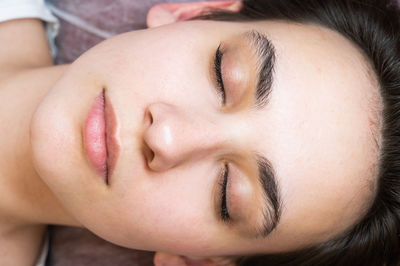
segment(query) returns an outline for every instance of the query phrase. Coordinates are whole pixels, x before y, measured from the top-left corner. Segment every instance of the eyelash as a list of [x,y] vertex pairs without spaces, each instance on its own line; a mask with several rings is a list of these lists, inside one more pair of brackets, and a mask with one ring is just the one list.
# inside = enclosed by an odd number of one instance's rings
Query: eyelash
[[[230,217],[229,212],[227,206],[227,199],[226,201],[227,193],[227,187],[229,171],[229,165],[226,163],[224,163],[224,167],[220,175],[220,187],[221,201],[220,214],[221,220],[225,222],[229,222],[231,218]],[[220,96],[223,105],[227,104],[226,103],[226,93],[223,82],[222,76],[221,65],[223,54],[221,47],[221,43],[217,49],[215,54],[214,63],[214,68],[216,79],[218,86],[218,93]]]
[[221,65],[223,54],[223,53],[221,50],[221,44],[220,44],[217,49],[215,54],[214,63],[214,67],[216,79],[218,86],[218,92],[221,98],[223,106],[224,105],[226,104],[226,93],[223,82],[221,69]]
[[231,221],[230,220],[230,217],[229,212],[227,207],[227,203],[226,196],[229,171],[229,165],[226,163],[224,163],[224,167],[222,173],[221,171],[221,176],[220,180],[221,180],[220,184],[221,188],[221,207],[220,214],[222,221],[227,222]]

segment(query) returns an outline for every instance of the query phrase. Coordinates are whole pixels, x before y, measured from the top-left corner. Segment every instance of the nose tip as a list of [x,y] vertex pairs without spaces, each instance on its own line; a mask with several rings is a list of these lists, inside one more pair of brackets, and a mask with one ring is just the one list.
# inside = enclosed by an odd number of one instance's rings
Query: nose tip
[[155,171],[162,171],[170,168],[177,164],[177,160],[178,154],[176,150],[176,137],[177,132],[175,132],[176,122],[173,117],[177,115],[177,112],[174,107],[166,104],[158,103],[149,106],[146,110],[145,116],[146,116],[145,120],[148,126],[144,134],[144,151],[149,168]]
[[143,139],[148,150],[145,152],[148,166],[151,169],[155,171],[163,171],[174,167],[186,161],[192,160],[196,160],[209,155],[224,146],[224,140],[228,138],[223,134],[223,127],[212,116],[204,114],[203,110],[194,111],[192,107],[188,108],[161,103],[156,103],[149,105],[146,111],[148,125],[145,130]]
[[147,149],[146,155],[149,167],[156,171],[162,171],[172,167],[177,163],[176,157],[177,154],[173,146],[174,146],[171,133],[171,129],[167,126],[154,126],[153,124],[152,128],[147,131],[144,137],[144,140],[148,148]]

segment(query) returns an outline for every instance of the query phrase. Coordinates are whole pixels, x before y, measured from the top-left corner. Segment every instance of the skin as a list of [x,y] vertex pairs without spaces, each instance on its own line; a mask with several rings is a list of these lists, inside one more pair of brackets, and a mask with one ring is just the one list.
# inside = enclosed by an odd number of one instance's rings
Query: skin
[[[360,219],[373,197],[374,169],[377,156],[371,125],[375,113],[371,107],[371,99],[376,93],[378,86],[363,55],[348,41],[338,34],[322,27],[269,21],[246,23],[190,21],[120,35],[104,42],[87,52],[71,65],[22,73],[26,76],[13,79],[8,86],[21,88],[22,80],[32,81],[24,93],[19,89],[20,103],[12,102],[6,105],[15,112],[8,113],[10,123],[22,123],[20,127],[7,126],[17,132],[1,133],[10,153],[21,152],[13,158],[20,158],[24,167],[10,167],[10,159],[4,159],[3,182],[18,191],[20,197],[14,197],[2,206],[3,217],[11,217],[21,225],[53,223],[83,226],[109,241],[131,248],[153,250],[198,257],[214,257],[287,251],[324,241],[344,231]],[[82,141],[82,131],[89,108],[104,87],[118,118],[118,140],[121,146],[120,156],[109,185],[105,184],[88,161]],[[260,153],[269,159],[274,167],[283,201],[282,216],[276,229],[267,238],[255,238],[253,227],[259,224],[263,200],[261,189],[257,186],[255,162],[248,155],[253,152]],[[259,110],[252,107],[252,97],[256,84],[254,49],[245,42],[242,33],[255,30],[270,37],[277,54],[273,88],[267,105]],[[229,162],[230,172],[227,194],[231,221],[228,225],[219,219],[220,175],[224,161]],[[222,41],[225,49],[222,69],[228,104],[223,107],[217,92],[213,69],[213,58],[216,49]],[[18,93],[4,88],[2,96],[12,99]],[[144,143],[154,152],[154,159],[143,151]],[[11,176],[32,188],[26,192],[20,182],[9,181]],[[10,142],[16,133],[22,136],[20,143]],[[26,112],[16,110],[14,106],[25,106]]]

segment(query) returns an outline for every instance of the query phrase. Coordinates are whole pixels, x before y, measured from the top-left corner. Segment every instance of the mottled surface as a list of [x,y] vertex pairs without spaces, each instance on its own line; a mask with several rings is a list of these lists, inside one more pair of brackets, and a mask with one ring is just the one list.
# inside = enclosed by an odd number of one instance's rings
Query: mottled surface
[[51,238],[50,250],[47,265],[56,266],[109,266],[113,265],[124,266],[147,266],[152,265],[153,257],[154,253],[127,249],[112,244],[101,239],[87,230],[79,228],[67,227],[60,227],[58,226],[50,228]]

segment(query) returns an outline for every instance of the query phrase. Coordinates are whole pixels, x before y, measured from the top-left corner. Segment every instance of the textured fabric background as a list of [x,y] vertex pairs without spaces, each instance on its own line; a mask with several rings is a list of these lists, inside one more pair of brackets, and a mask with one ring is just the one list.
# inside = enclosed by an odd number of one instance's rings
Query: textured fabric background
[[[159,3],[178,2],[190,2],[187,0],[47,0],[53,12],[59,18],[61,23],[60,32],[56,40],[56,44],[58,48],[58,54],[56,58],[56,63],[60,64],[72,62],[74,60],[91,47],[103,40],[108,36],[137,29],[142,29],[146,27],[146,15],[148,10],[154,5]],[[213,1],[211,0],[201,0],[204,1]]]
[[147,266],[152,265],[154,253],[151,252],[137,251],[124,248],[111,244],[101,239],[86,229],[67,227],[51,227],[50,229],[51,239],[49,256],[46,265],[59,266]]

